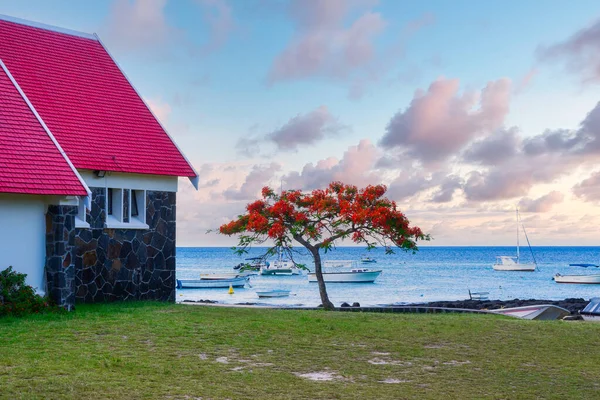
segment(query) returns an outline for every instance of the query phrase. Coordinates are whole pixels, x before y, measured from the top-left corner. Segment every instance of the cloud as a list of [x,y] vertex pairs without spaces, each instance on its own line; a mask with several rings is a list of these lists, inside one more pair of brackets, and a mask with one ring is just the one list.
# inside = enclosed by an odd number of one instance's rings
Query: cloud
[[411,103],[407,109],[399,111],[389,122],[380,144],[384,148],[401,150],[427,164],[442,161],[455,154],[473,139],[501,127],[509,110],[510,81],[506,78],[490,82],[480,93],[472,92],[459,93],[459,81],[455,79],[440,79],[432,83],[426,92],[417,91]]
[[513,127],[508,129],[500,129],[483,139],[472,143],[466,150],[463,155],[463,160],[469,163],[475,163],[485,165],[497,165],[503,163],[514,156],[518,150],[518,146],[520,143],[520,139],[518,136],[518,128]]
[[167,0],[114,0],[105,24],[108,38],[112,47],[125,51],[150,51],[154,53],[171,52],[174,46],[182,44],[188,48],[191,55],[205,56],[221,47],[226,41],[235,27],[231,8],[225,0],[195,0],[199,13],[207,25],[209,33],[204,44],[199,46],[193,43],[185,36],[185,32],[170,24],[166,18],[165,11]]
[[279,150],[295,150],[298,146],[314,144],[328,136],[333,136],[340,132],[345,127],[337,122],[336,118],[332,116],[326,106],[321,106],[308,114],[300,115],[300,114],[292,118],[284,125],[266,136],[266,138],[274,142],[277,146]]
[[195,0],[203,8],[203,19],[208,26],[210,33],[206,43],[196,51],[202,55],[207,55],[217,50],[223,46],[236,26],[233,16],[231,6],[224,0]]
[[381,14],[370,11],[363,11],[354,19],[350,25],[346,26],[345,21],[354,10],[363,8],[370,5],[371,1],[325,0],[292,0],[289,9],[289,15],[296,26],[296,31],[293,38],[286,48],[275,59],[268,77],[271,82],[303,78],[311,76],[342,77],[347,77],[350,73],[367,65],[375,55],[373,40],[382,32],[386,24]]
[[281,169],[281,165],[277,163],[273,163],[266,165],[255,165],[246,177],[244,183],[238,188],[232,186],[223,192],[225,199],[238,201],[256,199],[263,187],[271,182],[275,176]]
[[564,195],[557,191],[553,191],[549,193],[536,199],[524,198],[519,202],[519,208],[524,212],[543,213],[551,211],[552,207],[556,204],[561,203],[564,199]]
[[310,112],[305,114],[299,114],[291,118],[285,124],[271,132],[263,136],[247,136],[239,139],[236,144],[236,148],[239,152],[248,156],[258,153],[259,149],[261,143],[272,143],[281,151],[293,151],[298,149],[299,147],[312,145],[326,138],[335,136],[348,128],[342,124],[331,114],[326,106],[321,106]]
[[125,50],[129,50],[163,45],[167,43],[170,37],[175,31],[173,27],[169,26],[165,18],[164,10],[167,0],[117,0],[112,4],[108,19],[108,23],[109,39],[111,39],[115,46]]
[[170,105],[166,102],[159,98],[154,98],[152,99],[146,99],[146,102],[154,114],[163,125],[167,124],[168,118],[172,111]]
[[564,62],[567,70],[580,76],[583,83],[600,83],[600,20],[598,20],[591,25],[578,31],[564,41],[547,47],[540,47],[537,51],[537,55],[539,60],[547,62]]
[[448,175],[441,184],[437,192],[433,194],[433,195],[430,201],[436,203],[447,203],[452,201],[454,196],[455,192],[463,187],[464,181],[460,176],[454,175]]
[[306,164],[300,172],[295,171],[288,174],[284,177],[284,187],[291,189],[311,190],[324,187],[332,181],[341,181],[359,186],[365,186],[369,184],[379,183],[381,179],[373,170],[376,162],[380,155],[379,151],[368,139],[362,139],[357,146],[351,146],[344,154],[341,160],[332,157],[319,161],[315,164],[311,163]]
[[588,178],[577,184],[572,188],[573,192],[576,196],[581,198],[586,201],[595,202],[600,200],[600,172],[595,172]]
[[523,92],[529,87],[536,76],[538,75],[539,71],[537,68],[532,68],[525,74],[517,84],[515,88],[515,94],[519,94]]

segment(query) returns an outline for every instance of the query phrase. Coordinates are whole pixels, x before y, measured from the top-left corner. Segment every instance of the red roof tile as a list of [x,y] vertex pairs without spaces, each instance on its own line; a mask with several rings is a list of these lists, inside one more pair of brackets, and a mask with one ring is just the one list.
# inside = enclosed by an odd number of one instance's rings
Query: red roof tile
[[14,193],[44,195],[87,195],[87,191],[73,170],[43,127],[0,64],[0,193]]
[[0,57],[76,168],[162,175],[194,177],[196,173],[98,40],[25,25],[0,19]]

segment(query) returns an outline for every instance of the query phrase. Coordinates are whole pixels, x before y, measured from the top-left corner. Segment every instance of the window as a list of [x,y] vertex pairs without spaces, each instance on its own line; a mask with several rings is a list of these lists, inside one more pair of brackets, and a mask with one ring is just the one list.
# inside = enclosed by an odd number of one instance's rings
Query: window
[[75,218],[75,227],[78,228],[89,228],[90,226],[86,219],[87,216],[85,204],[85,200],[86,198],[81,196],[78,200],[78,213]]
[[112,215],[113,214],[112,209],[113,211],[113,190],[114,189],[110,188],[108,189],[107,190],[107,199],[108,203],[107,208],[107,213],[108,215]]
[[145,218],[145,200],[146,194],[144,190],[137,190],[122,188],[107,188],[106,197],[107,197],[106,206],[106,228],[113,228],[138,229],[147,229]]

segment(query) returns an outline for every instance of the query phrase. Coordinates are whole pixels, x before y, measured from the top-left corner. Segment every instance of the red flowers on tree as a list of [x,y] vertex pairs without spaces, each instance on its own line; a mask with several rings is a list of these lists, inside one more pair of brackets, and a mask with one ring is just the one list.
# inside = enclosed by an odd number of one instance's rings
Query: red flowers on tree
[[334,309],[333,305],[328,298],[322,273],[320,249],[328,250],[339,240],[349,239],[356,243],[363,243],[370,249],[382,245],[389,254],[397,247],[407,250],[417,250],[417,240],[430,240],[418,227],[411,227],[408,220],[402,212],[398,210],[395,202],[384,197],[387,189],[384,185],[368,186],[359,190],[356,186],[344,184],[340,182],[333,182],[324,190],[315,190],[310,193],[303,193],[297,190],[284,191],[279,195],[267,186],[262,189],[262,198],[247,205],[245,214],[220,227],[220,233],[231,236],[235,235],[239,236],[238,251],[243,252],[253,244],[261,244],[270,239],[274,242],[274,247],[268,250],[267,254],[273,254],[275,247],[291,249],[295,241],[310,251],[313,257],[322,303],[326,309]]

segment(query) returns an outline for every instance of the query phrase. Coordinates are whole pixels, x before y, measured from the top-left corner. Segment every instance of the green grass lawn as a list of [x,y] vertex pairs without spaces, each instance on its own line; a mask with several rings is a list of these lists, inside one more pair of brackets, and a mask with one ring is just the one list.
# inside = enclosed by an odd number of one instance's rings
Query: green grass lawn
[[[35,316],[18,319],[0,319],[0,399],[197,399],[325,399],[472,398],[515,399],[540,398],[583,399],[600,398],[600,324],[556,321],[523,321],[506,317],[462,314],[427,315],[348,313],[308,311],[243,309],[150,303],[120,303],[116,304],[79,305],[74,313]],[[317,381],[308,378],[314,373],[332,380]]]

